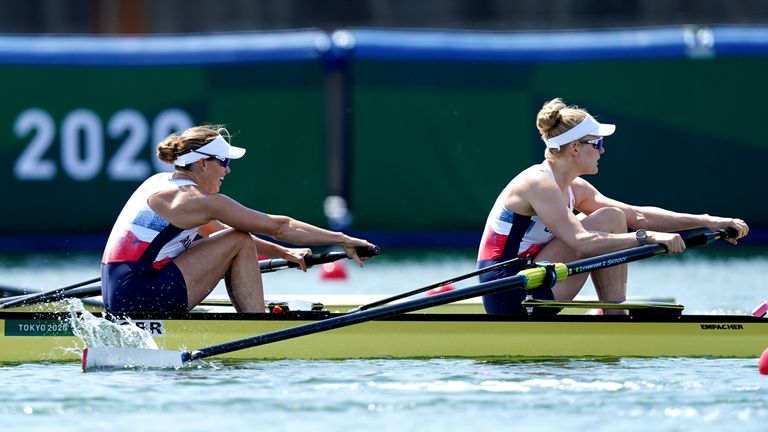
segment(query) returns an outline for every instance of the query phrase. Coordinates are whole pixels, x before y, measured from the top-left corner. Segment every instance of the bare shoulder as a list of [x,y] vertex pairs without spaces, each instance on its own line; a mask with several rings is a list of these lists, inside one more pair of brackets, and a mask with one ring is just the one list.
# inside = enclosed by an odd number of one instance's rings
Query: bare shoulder
[[219,214],[234,211],[236,207],[242,207],[236,201],[228,196],[221,193],[212,193],[207,191],[202,188],[195,186],[187,186],[189,190],[180,190],[183,201],[183,205],[186,211],[190,211],[199,212],[206,215],[211,218],[215,219]]
[[589,182],[583,178],[581,177],[576,177],[572,183],[573,186],[582,187],[587,187],[594,188],[594,186]]
[[210,193],[195,185],[186,185],[178,188],[160,191],[149,198],[148,203],[154,211],[176,226],[183,228],[188,228],[203,225],[214,219],[213,215],[217,213],[217,209],[223,205],[220,194]]
[[557,189],[557,184],[550,176],[546,170],[539,166],[535,165],[523,171],[515,180],[517,180],[521,190],[530,193],[535,194],[542,191],[542,190]]
[[575,196],[577,203],[582,201],[586,199],[592,199],[600,193],[593,185],[586,180],[585,180],[580,177],[578,177],[572,182],[571,186]]
[[540,198],[549,194],[557,193],[557,186],[553,179],[543,169],[538,166],[532,166],[523,171],[514,178],[510,182],[504,191],[504,203],[506,208],[519,214],[524,215],[535,215],[534,204]]
[[160,191],[150,196],[149,200],[150,206],[162,206],[172,210],[184,210],[191,206],[198,206],[203,204],[209,200],[212,194],[207,192],[197,185],[187,185],[176,188],[171,188]]

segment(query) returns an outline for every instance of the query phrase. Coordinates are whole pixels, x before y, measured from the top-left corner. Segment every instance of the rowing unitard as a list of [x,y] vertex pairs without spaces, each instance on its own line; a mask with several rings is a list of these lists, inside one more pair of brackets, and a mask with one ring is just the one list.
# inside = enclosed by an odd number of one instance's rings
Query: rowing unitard
[[[488,217],[479,247],[477,266],[480,269],[518,257],[535,257],[547,243],[553,239],[554,235],[550,232],[537,215],[529,216],[516,214],[503,206],[503,197],[499,195]],[[484,296],[483,301],[487,314],[522,314],[526,311],[520,304],[526,297],[526,289],[514,289]],[[515,265],[481,274],[479,277],[482,282],[513,276],[525,267],[524,262],[519,265]],[[550,288],[531,290],[530,294],[539,299],[552,299],[553,295]],[[548,163],[544,161],[540,166],[554,179],[554,175]],[[569,186],[569,209],[573,209],[574,203],[574,194]]]
[[147,203],[150,196],[161,191],[195,183],[186,179],[171,179],[171,173],[160,173],[149,178],[134,192],[120,213],[109,237],[102,259],[102,294],[106,311],[112,313],[143,312],[187,312],[187,288],[182,274],[172,260],[188,248],[197,235],[199,227],[184,230],[174,226],[153,211]]

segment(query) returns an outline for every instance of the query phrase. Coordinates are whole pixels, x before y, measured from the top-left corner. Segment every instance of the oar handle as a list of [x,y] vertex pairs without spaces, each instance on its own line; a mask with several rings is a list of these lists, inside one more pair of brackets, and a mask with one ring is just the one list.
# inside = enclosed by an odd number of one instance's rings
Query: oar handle
[[738,231],[735,229],[730,227],[725,229],[714,231],[710,231],[705,228],[702,228],[688,231],[684,233],[680,233],[686,243],[686,247],[694,247],[704,245],[716,240],[724,240],[728,238],[733,238],[738,236]]
[[[307,255],[304,259],[305,264],[309,267],[319,264],[329,263],[343,259],[347,257],[346,253],[342,252],[324,252],[326,253]],[[298,263],[278,258],[259,261],[260,268],[262,273],[266,273],[275,271],[286,268],[295,268],[299,266]],[[372,247],[360,247],[356,248],[358,256],[362,258],[368,258],[376,256],[380,254],[380,249],[377,245]]]
[[[602,268],[632,262],[662,254],[667,252],[667,248],[661,244],[649,244],[628,249],[605,254],[572,262],[566,265],[569,276],[576,274],[598,270]],[[738,232],[734,229],[730,228],[711,232],[705,228],[699,228],[679,232],[686,245],[687,248],[702,246],[714,241],[737,236]],[[562,280],[558,277],[558,281]]]

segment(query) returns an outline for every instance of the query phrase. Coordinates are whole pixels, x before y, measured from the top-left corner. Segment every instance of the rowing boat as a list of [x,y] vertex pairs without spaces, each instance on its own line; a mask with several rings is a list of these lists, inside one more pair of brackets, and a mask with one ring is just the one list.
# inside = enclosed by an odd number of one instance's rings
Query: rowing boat
[[[210,310],[180,314],[131,314],[130,321],[151,335],[160,350],[108,343],[90,338],[83,350],[83,343],[72,333],[89,321],[108,322],[97,312],[95,317],[84,309],[68,313],[37,311],[0,312],[0,362],[55,361],[79,360],[82,351],[84,369],[138,365],[150,367],[180,366],[187,362],[209,358],[225,360],[392,358],[460,358],[493,359],[578,357],[757,357],[768,345],[768,319],[746,315],[682,315],[682,306],[666,302],[627,302],[620,304],[534,300],[524,302],[530,314],[501,316],[447,309],[439,312],[430,309],[463,302],[506,289],[530,289],[563,280],[572,275],[647,258],[665,252],[661,245],[647,245],[568,263],[543,263],[521,271],[517,275],[419,299],[391,302],[413,292],[423,292],[423,288],[390,298],[375,307],[371,304],[361,305],[352,312],[335,312],[327,310],[291,310],[289,301],[281,313],[243,314]],[[704,244],[726,237],[727,232],[695,233],[686,239],[687,245]],[[627,313],[600,315],[558,312],[566,308],[596,308],[625,309]],[[12,304],[29,304],[26,300]]]
[[[267,345],[226,353],[216,357],[223,360],[394,358],[432,358],[436,357],[498,359],[562,357],[645,357],[668,356],[757,357],[768,345],[768,319],[744,315],[683,315],[659,313],[657,308],[645,313],[633,307],[628,315],[595,315],[575,314],[507,316],[493,316],[477,313],[410,313]],[[133,323],[151,334],[159,348],[172,350],[203,345],[212,345],[340,316],[345,314],[325,311],[289,311],[284,313],[242,314],[227,312],[206,312],[166,315],[136,314],[131,317]],[[78,361],[84,343],[72,334],[72,318],[69,313],[46,312],[0,312],[0,362],[63,361]]]

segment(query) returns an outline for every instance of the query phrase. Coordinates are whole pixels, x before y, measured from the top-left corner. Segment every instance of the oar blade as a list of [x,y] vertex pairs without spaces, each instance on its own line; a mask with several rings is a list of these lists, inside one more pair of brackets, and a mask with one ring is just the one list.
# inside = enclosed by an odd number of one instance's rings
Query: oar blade
[[180,368],[183,364],[182,357],[182,353],[177,351],[147,349],[143,348],[92,347],[83,349],[82,368],[83,372],[107,369],[138,368]]

